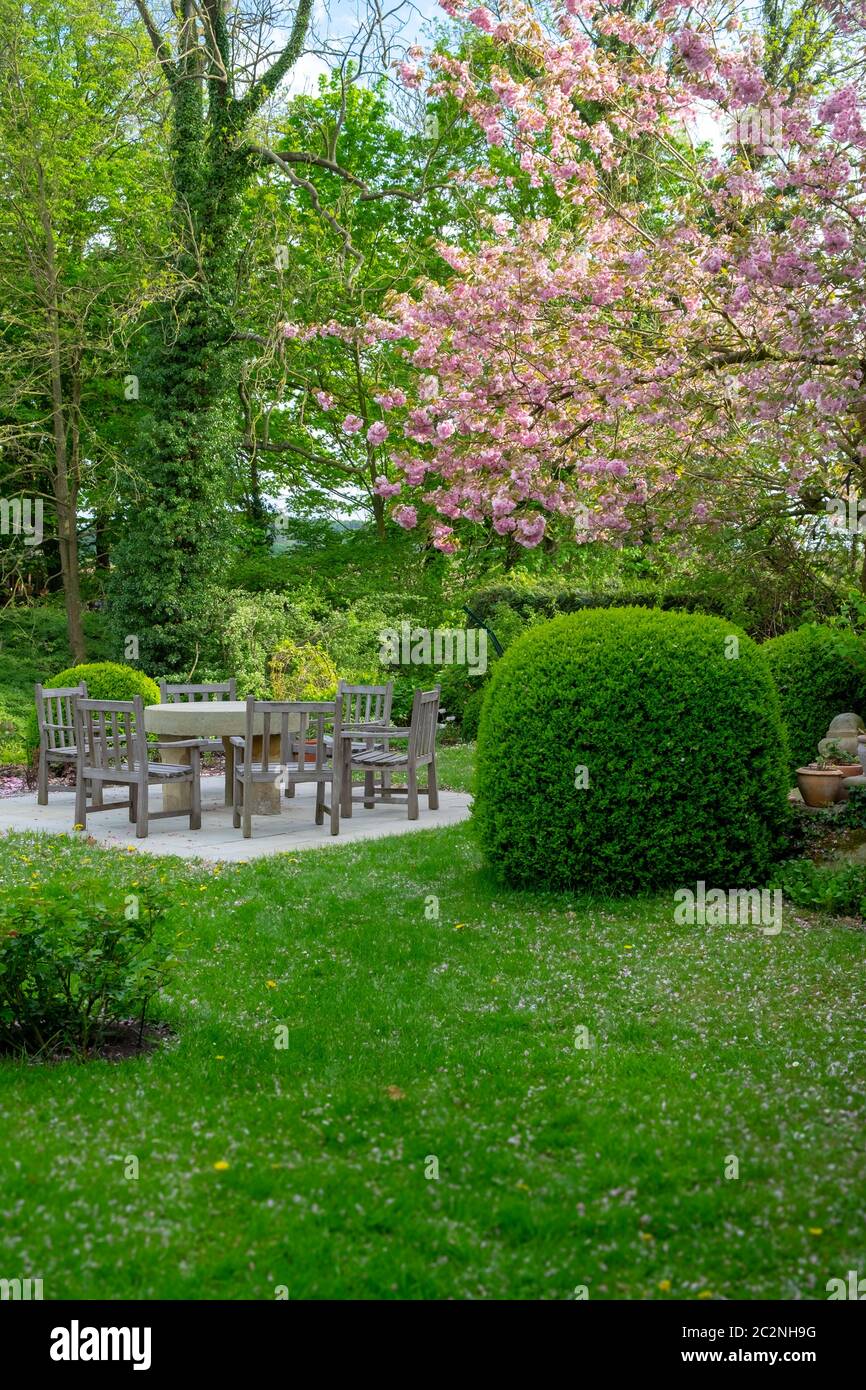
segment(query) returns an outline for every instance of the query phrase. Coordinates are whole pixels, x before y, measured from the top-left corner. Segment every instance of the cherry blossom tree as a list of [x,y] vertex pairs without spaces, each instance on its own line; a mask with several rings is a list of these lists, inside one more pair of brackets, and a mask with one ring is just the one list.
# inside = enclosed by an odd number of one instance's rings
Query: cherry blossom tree
[[[864,30],[857,6],[847,5],[848,70],[820,88],[772,88],[763,73],[760,35],[744,30],[729,6],[723,23],[672,0],[641,21],[610,0],[556,0],[542,12],[519,0],[503,0],[497,11],[441,0],[446,11],[486,35],[499,61],[479,64],[441,52],[412,53],[400,72],[405,83],[455,95],[495,146],[508,145],[533,184],[553,187],[565,215],[517,226],[506,217],[490,218],[489,241],[474,255],[439,246],[454,275],[445,285],[425,284],[367,327],[367,338],[401,342],[418,376],[412,398],[382,399],[382,420],[394,445],[391,475],[378,483],[400,525],[411,527],[431,511],[434,545],[451,553],[468,523],[480,523],[530,549],[548,533],[612,539],[652,538],[739,515],[762,500],[789,511],[821,509],[844,486],[866,491],[866,123],[861,83]],[[650,203],[639,194],[648,176],[665,192]]]

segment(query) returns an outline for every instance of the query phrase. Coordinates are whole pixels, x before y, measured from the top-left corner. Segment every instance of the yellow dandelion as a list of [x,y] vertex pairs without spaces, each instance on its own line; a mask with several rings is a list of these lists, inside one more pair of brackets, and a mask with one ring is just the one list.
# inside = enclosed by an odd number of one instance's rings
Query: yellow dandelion
[[708,1300],[713,1298],[713,1293],[709,1290],[702,1290],[697,1296],[699,1300]]
[[225,1060],[225,1055],[220,1054],[216,1054],[215,1056],[215,1060]]
[[654,1240],[654,1236],[650,1232],[641,1231],[639,1233],[640,1239],[644,1241],[649,1242]]
[[266,987],[273,989],[278,987],[276,981],[270,979],[266,981]]
[[224,1171],[228,1170],[230,1166],[228,1162],[224,1160],[216,1161],[213,1166],[216,1171]]
[[659,1281],[657,1288],[661,1291],[666,1293],[671,1291],[672,1284],[669,1278]]
[[454,926],[455,931],[459,930],[464,929],[465,925],[466,924],[460,923],[459,923]]
[[809,1227],[809,1234],[813,1236],[819,1236],[823,1234],[823,1228],[817,1227]]

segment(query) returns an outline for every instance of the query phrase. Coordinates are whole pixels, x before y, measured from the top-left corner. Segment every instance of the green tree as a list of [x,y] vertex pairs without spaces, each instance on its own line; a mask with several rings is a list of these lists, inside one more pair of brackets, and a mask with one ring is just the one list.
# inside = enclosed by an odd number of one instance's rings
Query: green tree
[[0,381],[3,403],[0,415],[0,463],[4,487],[46,503],[45,532],[58,557],[65,601],[70,648],[77,661],[84,657],[79,568],[79,528],[81,495],[98,493],[120,464],[103,427],[106,417],[121,406],[120,347],[124,322],[143,292],[144,249],[160,216],[152,143],[141,138],[147,117],[139,105],[141,56],[135,33],[122,29],[112,0],[47,0],[23,10],[9,0],[0,0]]

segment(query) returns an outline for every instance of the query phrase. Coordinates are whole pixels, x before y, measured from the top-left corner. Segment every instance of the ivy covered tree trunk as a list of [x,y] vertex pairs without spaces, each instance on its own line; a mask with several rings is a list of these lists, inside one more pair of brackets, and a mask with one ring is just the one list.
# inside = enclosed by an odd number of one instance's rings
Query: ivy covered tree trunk
[[144,498],[126,515],[124,536],[113,556],[112,624],[116,641],[136,636],[141,663],[156,674],[188,672],[207,649],[214,619],[214,590],[222,578],[231,525],[228,496],[235,449],[234,400],[241,356],[233,319],[233,299],[240,252],[239,223],[244,190],[256,166],[257,154],[244,137],[258,109],[298,59],[307,29],[313,0],[299,0],[288,44],[266,72],[240,96],[235,96],[225,12],[219,0],[195,7],[187,0],[173,46],[158,30],[145,3],[136,1],[171,94],[172,147],[177,279],[182,288],[153,326],[145,360],[129,370],[138,377],[139,404],[143,416],[137,463],[144,483]]

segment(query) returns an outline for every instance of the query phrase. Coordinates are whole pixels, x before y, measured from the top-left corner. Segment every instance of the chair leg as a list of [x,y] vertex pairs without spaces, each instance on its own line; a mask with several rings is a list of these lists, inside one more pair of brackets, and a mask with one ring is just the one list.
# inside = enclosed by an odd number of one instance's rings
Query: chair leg
[[234,807],[234,747],[227,739],[224,745],[225,751],[225,770],[224,803],[225,807]]
[[340,809],[340,793],[339,778],[335,777],[331,784],[330,811],[330,832],[332,836],[339,834]]
[[128,816],[130,823],[135,823],[137,818],[137,788],[135,784],[130,784],[129,789],[129,803]]
[[341,814],[348,818],[352,818],[352,768],[350,759],[347,755],[343,768],[341,782]]
[[86,781],[83,775],[79,774],[76,778],[76,792],[75,803],[74,824],[79,825],[83,828],[86,827]]
[[239,779],[233,774],[234,781],[233,786],[233,799],[232,803],[233,809],[233,828],[238,829],[241,825],[241,785]]
[[38,804],[43,806],[48,804],[48,760],[44,749],[40,748],[39,754],[38,771],[38,789],[37,800]]
[[251,838],[252,830],[251,822],[252,812],[252,797],[253,785],[252,783],[245,785],[243,791],[242,810],[243,838]]
[[136,804],[136,838],[146,838],[148,834],[148,782],[144,780],[137,786]]
[[197,756],[198,750],[193,749],[192,766],[193,770],[192,777],[189,825],[191,830],[199,830],[201,826],[201,791],[200,768],[200,755]]
[[418,787],[417,782],[417,769],[411,764],[407,770],[407,789],[408,819],[413,820],[418,819],[419,815]]
[[99,782],[94,782],[92,789],[92,802],[94,807],[101,807],[104,803],[103,783]]
[[428,808],[436,811],[439,807],[438,780],[435,761],[435,756],[428,765],[427,774],[427,786]]
[[365,772],[364,781],[364,809],[375,808],[375,774],[372,772]]
[[315,819],[315,824],[321,826],[324,822],[325,786],[324,779],[316,782]]
[[391,792],[391,773],[384,771],[381,774],[381,797],[383,801],[388,802],[392,801]]

